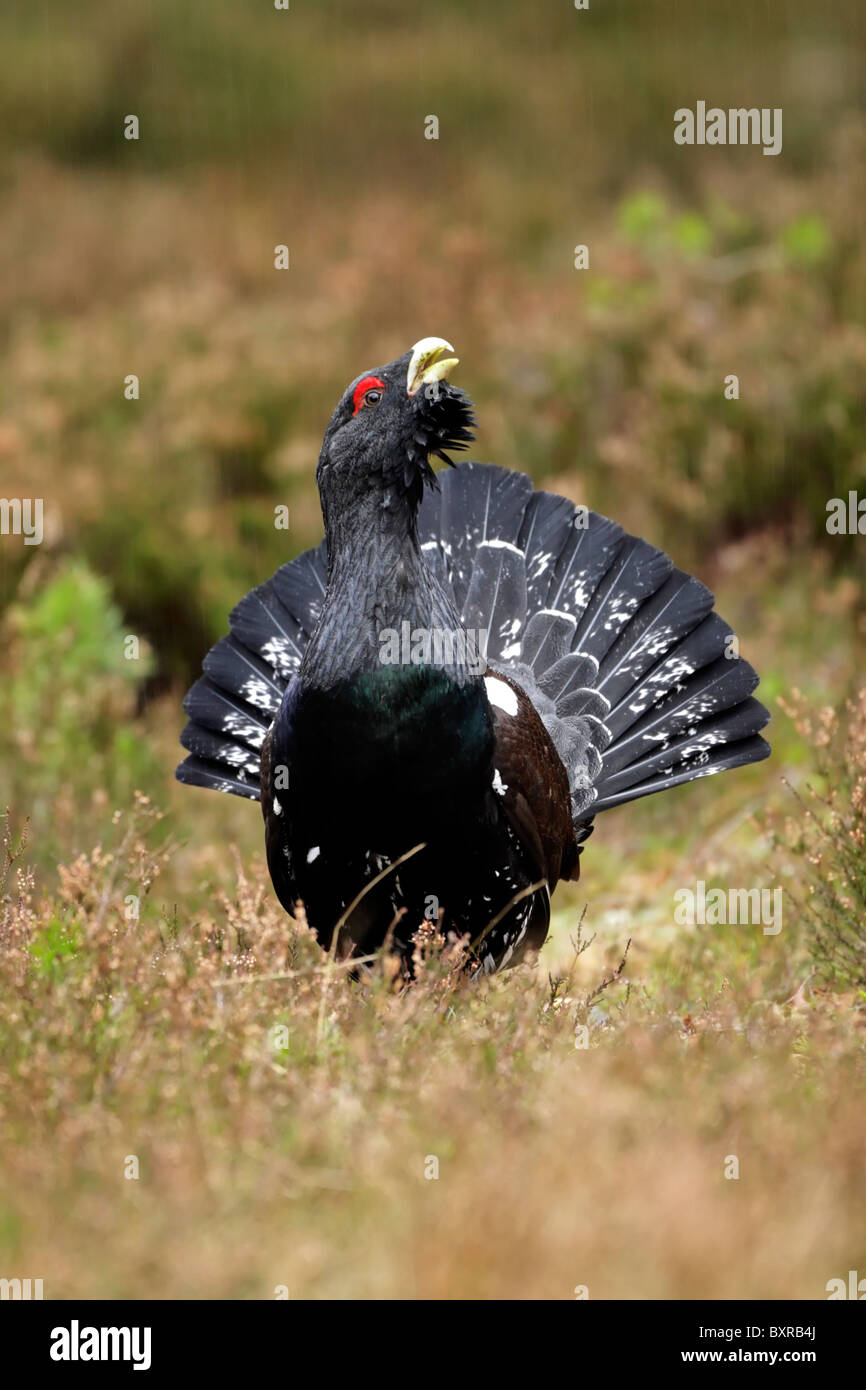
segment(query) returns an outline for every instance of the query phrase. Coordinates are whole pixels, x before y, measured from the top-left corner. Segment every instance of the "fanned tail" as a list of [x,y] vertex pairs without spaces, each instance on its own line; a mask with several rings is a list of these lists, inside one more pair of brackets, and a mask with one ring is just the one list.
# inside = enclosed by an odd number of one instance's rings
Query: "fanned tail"
[[421,513],[423,551],[440,579],[449,584],[467,627],[487,628],[490,664],[508,671],[523,685],[539,712],[569,773],[574,823],[582,841],[592,816],[617,804],[765,758],[771,749],[759,734],[770,715],[752,695],[759,677],[739,655],[731,628],[713,610],[713,594],[698,580],[674,568],[669,556],[609,520],[552,494],[532,491],[530,479],[492,465],[467,464],[441,479],[441,494],[427,495]]
[[[731,628],[713,611],[713,595],[698,580],[676,569],[665,554],[611,521],[552,494],[534,491],[529,477],[493,465],[467,463],[439,475],[440,489],[426,492],[419,516],[420,539],[427,564],[451,595],[466,627],[488,632],[488,660],[520,682],[540,713],[569,775],[572,814],[580,842],[586,838],[591,817],[623,802],[762,759],[771,751],[760,734],[770,715],[752,695],[759,677],[738,655]],[[190,720],[180,739],[189,754],[175,774],[181,781],[258,800],[262,742],[321,613],[327,578],[325,543],[285,565],[241,601],[230,616],[230,633],[207,654],[203,677],[191,688],[184,705]]]

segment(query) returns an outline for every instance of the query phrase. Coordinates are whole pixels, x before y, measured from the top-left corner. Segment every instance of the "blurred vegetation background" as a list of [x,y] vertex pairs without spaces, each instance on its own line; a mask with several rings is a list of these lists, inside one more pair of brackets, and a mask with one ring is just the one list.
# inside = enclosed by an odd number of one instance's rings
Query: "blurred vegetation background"
[[[169,813],[148,832],[173,842],[146,910],[173,935],[235,884],[227,841],[263,882],[260,820],[254,807],[173,785],[183,694],[241,594],[322,535],[313,471],[324,426],[348,381],[430,333],[448,337],[462,360],[456,378],[478,403],[478,457],[525,470],[540,484],[616,517],[707,581],[761,676],[775,757],[758,767],[610,813],[592,837],[580,886],[562,891],[551,960],[563,954],[582,903],[614,963],[631,934],[638,975],[676,992],[685,1016],[701,990],[749,973],[754,996],[796,988],[813,946],[792,924],[780,941],[690,935],[672,926],[672,887],[695,880],[748,883],[775,872],[814,895],[817,862],[783,823],[795,803],[779,779],[856,788],[863,745],[834,732],[837,761],[815,767],[814,742],[775,702],[799,687],[807,704],[843,711],[864,670],[864,537],[827,535],[826,501],[866,487],[864,384],[866,368],[866,13],[860,0],[703,3],[611,0],[577,12],[567,0],[437,0],[437,4],[294,0],[286,13],[264,0],[80,0],[74,5],[5,0],[0,17],[0,495],[44,498],[45,543],[0,536],[0,778],[16,835],[27,819],[34,896],[62,888],[39,929],[35,960],[59,960],[94,903],[69,889],[69,863],[110,843],[137,790]],[[674,110],[707,105],[783,108],[783,153],[674,145]],[[781,869],[767,867],[772,837],[788,849]],[[274,247],[290,246],[291,270],[274,270]],[[777,830],[758,833],[752,815],[765,807]],[[273,527],[278,504],[290,506],[290,532]],[[140,400],[124,399],[126,375],[140,377]],[[574,269],[575,245],[589,246],[589,269]],[[668,1291],[688,1289],[690,1277],[669,1271]],[[127,115],[139,117],[140,139],[123,138]],[[439,117],[439,140],[423,138],[427,115]],[[739,376],[739,400],[724,398],[727,375]],[[140,638],[140,659],[125,659],[126,636]],[[249,1291],[227,1277],[214,1292]],[[67,1287],[82,1278],[71,1252]]]
[[[858,630],[860,539],[826,534],[826,502],[866,479],[863,420],[866,331],[864,16],[855,0],[824,12],[805,0],[764,7],[611,3],[580,13],[564,3],[296,4],[286,13],[264,3],[87,3],[64,7],[10,0],[0,17],[0,171],[5,209],[0,234],[0,476],[5,494],[44,497],[47,541],[39,548],[5,536],[0,545],[0,605],[13,673],[2,734],[14,808],[58,839],[50,783],[65,789],[77,833],[89,832],[88,798],[130,783],[93,693],[102,681],[168,736],[144,777],[155,726],[143,733],[131,775],[165,798],[182,694],[240,595],[322,534],[312,474],[322,433],[345,383],[430,332],[447,336],[462,358],[459,379],[480,407],[476,456],[517,467],[648,537],[719,590],[773,694],[793,683],[825,688],[837,621]],[[783,153],[674,145],[673,111],[696,100],[783,108]],[[91,714],[59,763],[50,753],[48,702],[75,701],[80,691]],[[91,663],[92,626],[140,636],[148,659],[128,664],[120,652]],[[28,679],[57,639],[71,650],[60,680]],[[15,617],[36,601],[56,631]],[[289,245],[291,270],[274,270],[274,246]],[[277,504],[290,506],[290,533],[273,527]],[[427,114],[440,118],[439,141],[423,139]],[[140,400],[124,399],[126,375],[140,377]],[[575,245],[589,246],[590,269],[574,269]],[[124,139],[124,118],[139,116],[140,139]],[[739,376],[740,400],[725,400],[724,379]],[[76,575],[90,594],[76,611]],[[782,636],[795,655],[782,666]]]

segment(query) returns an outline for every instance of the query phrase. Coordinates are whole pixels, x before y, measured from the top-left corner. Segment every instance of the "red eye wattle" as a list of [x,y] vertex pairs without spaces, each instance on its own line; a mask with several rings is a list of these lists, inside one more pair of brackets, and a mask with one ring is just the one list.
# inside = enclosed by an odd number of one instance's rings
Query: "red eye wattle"
[[368,392],[380,393],[378,399],[370,401],[371,405],[377,404],[385,390],[385,383],[377,377],[369,376],[364,378],[358,383],[353,392],[353,415],[356,415],[361,408],[368,403],[365,398]]

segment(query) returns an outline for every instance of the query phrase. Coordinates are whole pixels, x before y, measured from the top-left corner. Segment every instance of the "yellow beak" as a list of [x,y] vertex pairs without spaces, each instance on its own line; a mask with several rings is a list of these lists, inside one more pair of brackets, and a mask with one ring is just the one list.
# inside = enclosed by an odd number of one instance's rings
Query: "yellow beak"
[[437,337],[427,337],[420,340],[414,345],[407,375],[407,392],[411,398],[425,385],[445,379],[459,360],[455,357],[443,357],[442,352],[454,352],[452,345],[445,340]]

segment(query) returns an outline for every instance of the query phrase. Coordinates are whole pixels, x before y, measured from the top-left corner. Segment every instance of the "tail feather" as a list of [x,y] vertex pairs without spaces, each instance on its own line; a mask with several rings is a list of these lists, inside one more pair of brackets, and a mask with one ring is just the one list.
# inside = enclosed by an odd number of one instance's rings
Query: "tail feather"
[[467,463],[439,475],[440,490],[426,492],[419,515],[419,535],[430,563],[430,550],[424,543],[438,540],[446,575],[458,612],[463,611],[479,545],[490,539],[516,543],[526,507],[533,495],[531,480],[524,475],[491,465]]
[[487,631],[487,653],[489,658],[504,661],[517,658],[521,653],[527,601],[525,562],[523,553],[509,542],[498,540],[481,542],[477,551],[462,615],[463,624],[469,631]]
[[[665,741],[653,751],[626,763],[617,771],[611,771],[612,763],[604,766],[603,793],[605,797],[618,793],[635,786],[657,773],[668,770],[680,763],[698,763],[701,754],[706,762],[712,750],[723,744],[732,744],[757,734],[768,722],[769,715],[765,707],[753,698],[749,698],[732,708],[703,720],[684,734]],[[615,753],[618,746],[614,745],[610,752]]]
[[445,591],[450,592],[450,581],[446,567],[444,551],[438,539],[423,541],[421,548],[426,564]]
[[243,598],[229,616],[231,632],[242,644],[261,657],[275,672],[287,679],[298,669],[308,636],[301,625],[282,604],[275,591],[272,580],[254,589]]
[[621,737],[614,739],[605,756],[605,769],[607,773],[615,772],[632,762],[654,744],[659,745],[677,736],[694,731],[707,718],[734,707],[747,698],[758,683],[758,676],[745,661],[728,661],[723,658],[702,669],[636,720]]
[[[680,641],[677,646],[648,670],[620,699],[610,712],[608,722],[613,739],[618,739],[648,710],[658,705],[669,694],[682,686],[683,682],[724,657],[727,644],[732,635],[729,625],[715,613],[711,613]],[[737,663],[727,662],[729,669]]]
[[562,657],[549,668],[542,671],[539,680],[539,686],[556,701],[566,698],[572,691],[586,688],[593,689],[597,688],[598,663],[595,658],[587,654],[574,652]]
[[327,586],[327,545],[323,540],[318,547],[304,552],[294,560],[280,567],[269,582],[286,612],[294,618],[300,630],[308,636],[314,631],[320,616]]
[[574,638],[575,648],[581,652],[591,654],[600,662],[607,654],[622,630],[647,598],[655,594],[670,574],[673,566],[669,557],[639,538],[625,537],[616,556],[588,603]]
[[521,532],[520,542],[526,553],[530,609],[535,611],[545,607],[572,614],[579,619],[583,614],[591,597],[614,561],[624,534],[620,525],[594,513],[579,512],[573,504],[560,497],[541,492],[534,495]]
[[327,581],[327,561],[324,543],[281,567],[272,578],[246,595],[230,614],[230,635],[220,640],[207,655],[203,664],[205,674],[190,690],[183,704],[189,720],[180,741],[190,754],[178,767],[176,777],[182,782],[259,800],[261,747],[270,724],[279,707],[287,684],[299,665],[303,652],[320,614]]
[[280,705],[285,682],[275,676],[273,669],[247,648],[241,644],[234,635],[220,640],[208,653],[203,664],[203,669],[214,685],[225,691],[235,692],[249,704],[273,717]]
[[217,687],[208,677],[202,677],[191,688],[184,701],[184,709],[192,722],[234,741],[243,743],[253,750],[260,750],[271,721],[240,696]]
[[234,772],[244,781],[248,777],[257,783],[259,778],[260,753],[246,745],[227,740],[224,735],[191,721],[181,734],[181,745],[203,762],[220,764]]
[[702,583],[678,570],[674,571],[650,599],[643,603],[607,653],[599,671],[597,688],[603,691],[613,706],[680,640],[693,630],[713,610],[713,595]]
[[568,718],[580,715],[591,715],[603,722],[609,710],[609,701],[598,691],[588,687],[584,687],[573,690],[568,694],[556,701],[557,712],[561,718]]
[[260,792],[257,777],[254,785],[246,780],[238,773],[229,772],[216,763],[193,756],[188,756],[177,768],[175,774],[177,780],[184,784],[236,795],[252,800],[260,800]]
[[[523,645],[523,661],[535,671],[543,673],[550,669],[569,652],[576,627],[576,619],[571,615],[553,610],[543,609],[532,614],[526,626]],[[549,691],[552,697],[555,692]]]
[[631,800],[669,789],[687,782],[760,761],[769,755],[770,749],[766,741],[758,735],[717,749],[704,760],[702,756],[686,761],[668,773],[651,778],[618,794],[601,796],[592,806],[592,816]]

